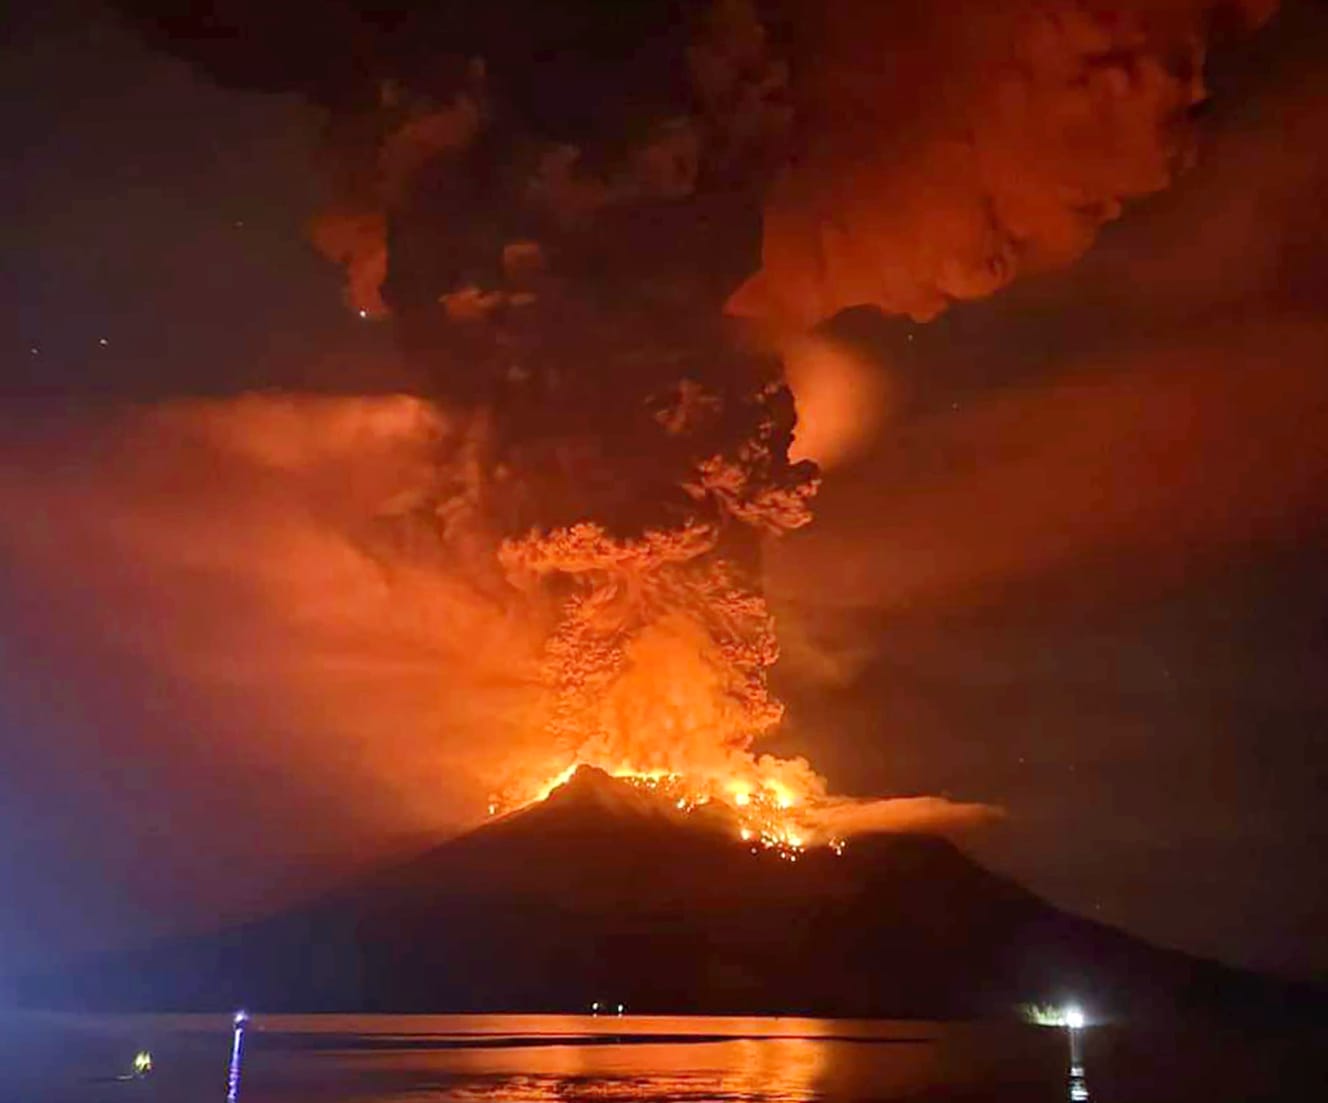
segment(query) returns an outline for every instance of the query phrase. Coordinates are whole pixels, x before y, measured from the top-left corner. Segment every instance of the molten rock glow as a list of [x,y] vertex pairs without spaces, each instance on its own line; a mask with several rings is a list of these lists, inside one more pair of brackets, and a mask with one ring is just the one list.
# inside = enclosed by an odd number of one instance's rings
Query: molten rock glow
[[[1003,809],[989,805],[957,803],[936,797],[859,799],[827,795],[825,782],[801,759],[787,760],[747,754],[734,757],[730,773],[708,777],[703,773],[634,770],[631,766],[596,766],[614,778],[659,798],[662,804],[677,813],[688,814],[703,808],[731,825],[739,840],[756,853],[766,849],[791,862],[809,847],[824,846],[841,855],[853,835],[895,832],[953,833],[1003,816]],[[490,799],[489,815],[502,815],[548,798],[591,762],[576,761],[542,782]]]

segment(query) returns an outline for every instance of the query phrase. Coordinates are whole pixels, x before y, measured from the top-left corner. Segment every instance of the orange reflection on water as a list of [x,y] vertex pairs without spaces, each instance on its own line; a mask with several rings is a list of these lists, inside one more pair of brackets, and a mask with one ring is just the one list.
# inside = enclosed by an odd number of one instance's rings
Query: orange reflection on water
[[[841,1022],[798,1019],[548,1016],[434,1016],[381,1021],[374,1045],[353,1058],[366,1082],[435,1089],[440,1099],[516,1103],[542,1103],[577,1099],[598,1100],[794,1103],[823,1098],[832,1083],[887,1085],[890,1093],[912,1094],[927,1088],[936,1072],[934,1029],[926,1025]],[[323,1031],[336,1038],[340,1025],[332,1018],[321,1018],[284,1028]],[[347,1037],[348,1046],[356,1048],[365,1036]],[[385,1101],[398,1095],[357,1097]],[[864,1066],[857,1072],[846,1072],[849,1064]]]
[[465,1083],[452,1088],[451,1098],[536,1103],[573,1098],[616,1100],[760,1100],[769,1103],[794,1103],[815,1098],[825,1059],[823,1043],[805,1038],[745,1038],[725,1041],[592,1043],[502,1050],[467,1050],[449,1055],[444,1062],[450,1074],[469,1073]]

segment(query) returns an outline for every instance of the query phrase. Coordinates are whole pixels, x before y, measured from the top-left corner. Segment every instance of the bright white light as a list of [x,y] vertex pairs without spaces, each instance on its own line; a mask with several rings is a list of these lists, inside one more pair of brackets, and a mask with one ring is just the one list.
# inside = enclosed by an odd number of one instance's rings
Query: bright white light
[[235,1012],[233,1018],[234,1025],[239,1026],[247,1022],[249,1018],[248,1012],[242,1009]]
[[1024,1021],[1039,1026],[1046,1027],[1067,1028],[1077,1030],[1087,1025],[1087,1020],[1082,1010],[1075,1005],[1042,1005],[1030,1003],[1019,1005],[1018,1010]]

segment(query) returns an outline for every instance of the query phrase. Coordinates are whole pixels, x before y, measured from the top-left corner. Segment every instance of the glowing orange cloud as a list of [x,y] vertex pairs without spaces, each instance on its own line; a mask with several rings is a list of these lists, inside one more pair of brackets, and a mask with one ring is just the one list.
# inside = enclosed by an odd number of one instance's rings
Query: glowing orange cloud
[[338,794],[324,810],[328,819],[349,817],[369,833],[435,833],[482,814],[483,797],[509,756],[520,752],[533,691],[537,639],[530,625],[484,590],[484,571],[443,553],[418,512],[440,455],[456,442],[456,428],[426,402],[406,397],[343,398],[252,396],[229,400],[180,401],[142,410],[49,420],[6,449],[0,505],[24,524],[5,526],[0,549],[26,590],[40,595],[44,628],[94,668],[129,670],[146,685],[165,677],[183,701],[184,715],[144,735],[164,749],[210,731],[210,755],[251,768],[257,786],[331,786]]
[[[1284,534],[1318,515],[1328,497],[1328,457],[1320,444],[1328,432],[1328,386],[1320,367],[1328,353],[1328,331],[1315,324],[1260,320],[1259,326],[1212,327],[1197,338],[1180,336],[1173,347],[1038,387],[995,395],[896,432],[859,477],[870,482],[844,489],[844,505],[854,513],[770,551],[775,588],[794,595],[805,591],[800,579],[833,563],[838,584],[816,598],[830,605],[890,605],[921,600],[951,601],[1002,581],[1104,554],[1123,553],[1153,580],[1219,558],[1244,542]],[[867,492],[874,503],[870,516],[849,503]]]
[[[564,666],[547,647],[541,606],[497,574],[493,544],[440,543],[435,486],[441,471],[463,477],[468,426],[419,399],[254,395],[225,400],[188,400],[92,417],[53,418],[8,447],[0,505],[28,523],[6,527],[0,548],[28,589],[41,595],[46,628],[95,667],[126,670],[146,686],[165,677],[183,698],[184,712],[141,737],[167,758],[206,731],[206,753],[282,797],[282,787],[333,789],[325,814],[383,835],[437,833],[480,816],[540,798],[582,762],[659,787],[682,808],[713,800],[731,806],[751,836],[787,853],[864,830],[955,828],[983,819],[991,810],[936,800],[861,802],[832,797],[806,760],[756,754],[752,740],[779,718],[779,706],[764,694],[764,667],[775,655],[768,614],[758,598],[725,582],[722,565],[692,566],[696,551],[663,540],[653,569],[635,561],[656,554],[586,534],[568,546],[535,537],[506,549],[509,565],[538,570],[547,562],[593,576],[590,608]],[[557,676],[578,679],[551,699],[541,667],[553,655]],[[611,659],[622,617],[648,616],[623,637],[620,659]],[[626,591],[658,587],[663,616]],[[60,452],[77,458],[63,465],[50,462]],[[448,500],[464,509],[465,487]]]
[[798,418],[790,454],[793,460],[810,459],[827,471],[865,452],[891,415],[892,397],[888,373],[883,365],[869,363],[864,355],[823,334],[812,334],[786,341],[782,353],[786,378],[794,395]]
[[733,294],[730,311],[788,329],[808,326],[850,307],[869,305],[926,321],[954,300],[985,298],[1025,273],[1064,265],[1084,254],[1104,224],[1118,217],[1125,202],[1166,188],[1192,156],[1188,114],[1204,96],[1203,68],[1209,25],[1220,15],[1258,23],[1276,6],[1264,0],[1130,0],[1104,7],[1068,0],[960,0],[893,3],[864,1],[793,5],[796,34],[793,95],[799,111],[795,152],[766,204],[762,269]]

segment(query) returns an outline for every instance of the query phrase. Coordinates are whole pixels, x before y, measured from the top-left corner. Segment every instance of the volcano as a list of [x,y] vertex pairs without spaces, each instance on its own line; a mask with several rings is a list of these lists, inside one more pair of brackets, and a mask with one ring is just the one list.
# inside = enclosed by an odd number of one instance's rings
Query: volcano
[[739,841],[721,810],[683,810],[649,792],[585,766],[545,800],[444,843],[414,860],[371,875],[304,907],[213,934],[162,942],[19,982],[19,996],[28,1005],[112,1010],[261,1008],[267,1011],[578,1012],[622,1003],[630,1012],[707,1013],[936,1018],[1000,1015],[1020,1002],[1082,997],[1097,1011],[1130,1016],[1302,1010],[1318,996],[1140,941],[1119,931],[1060,911],[1013,882],[983,869],[949,841],[932,835],[882,835],[855,839],[843,850],[811,848],[795,858]]

